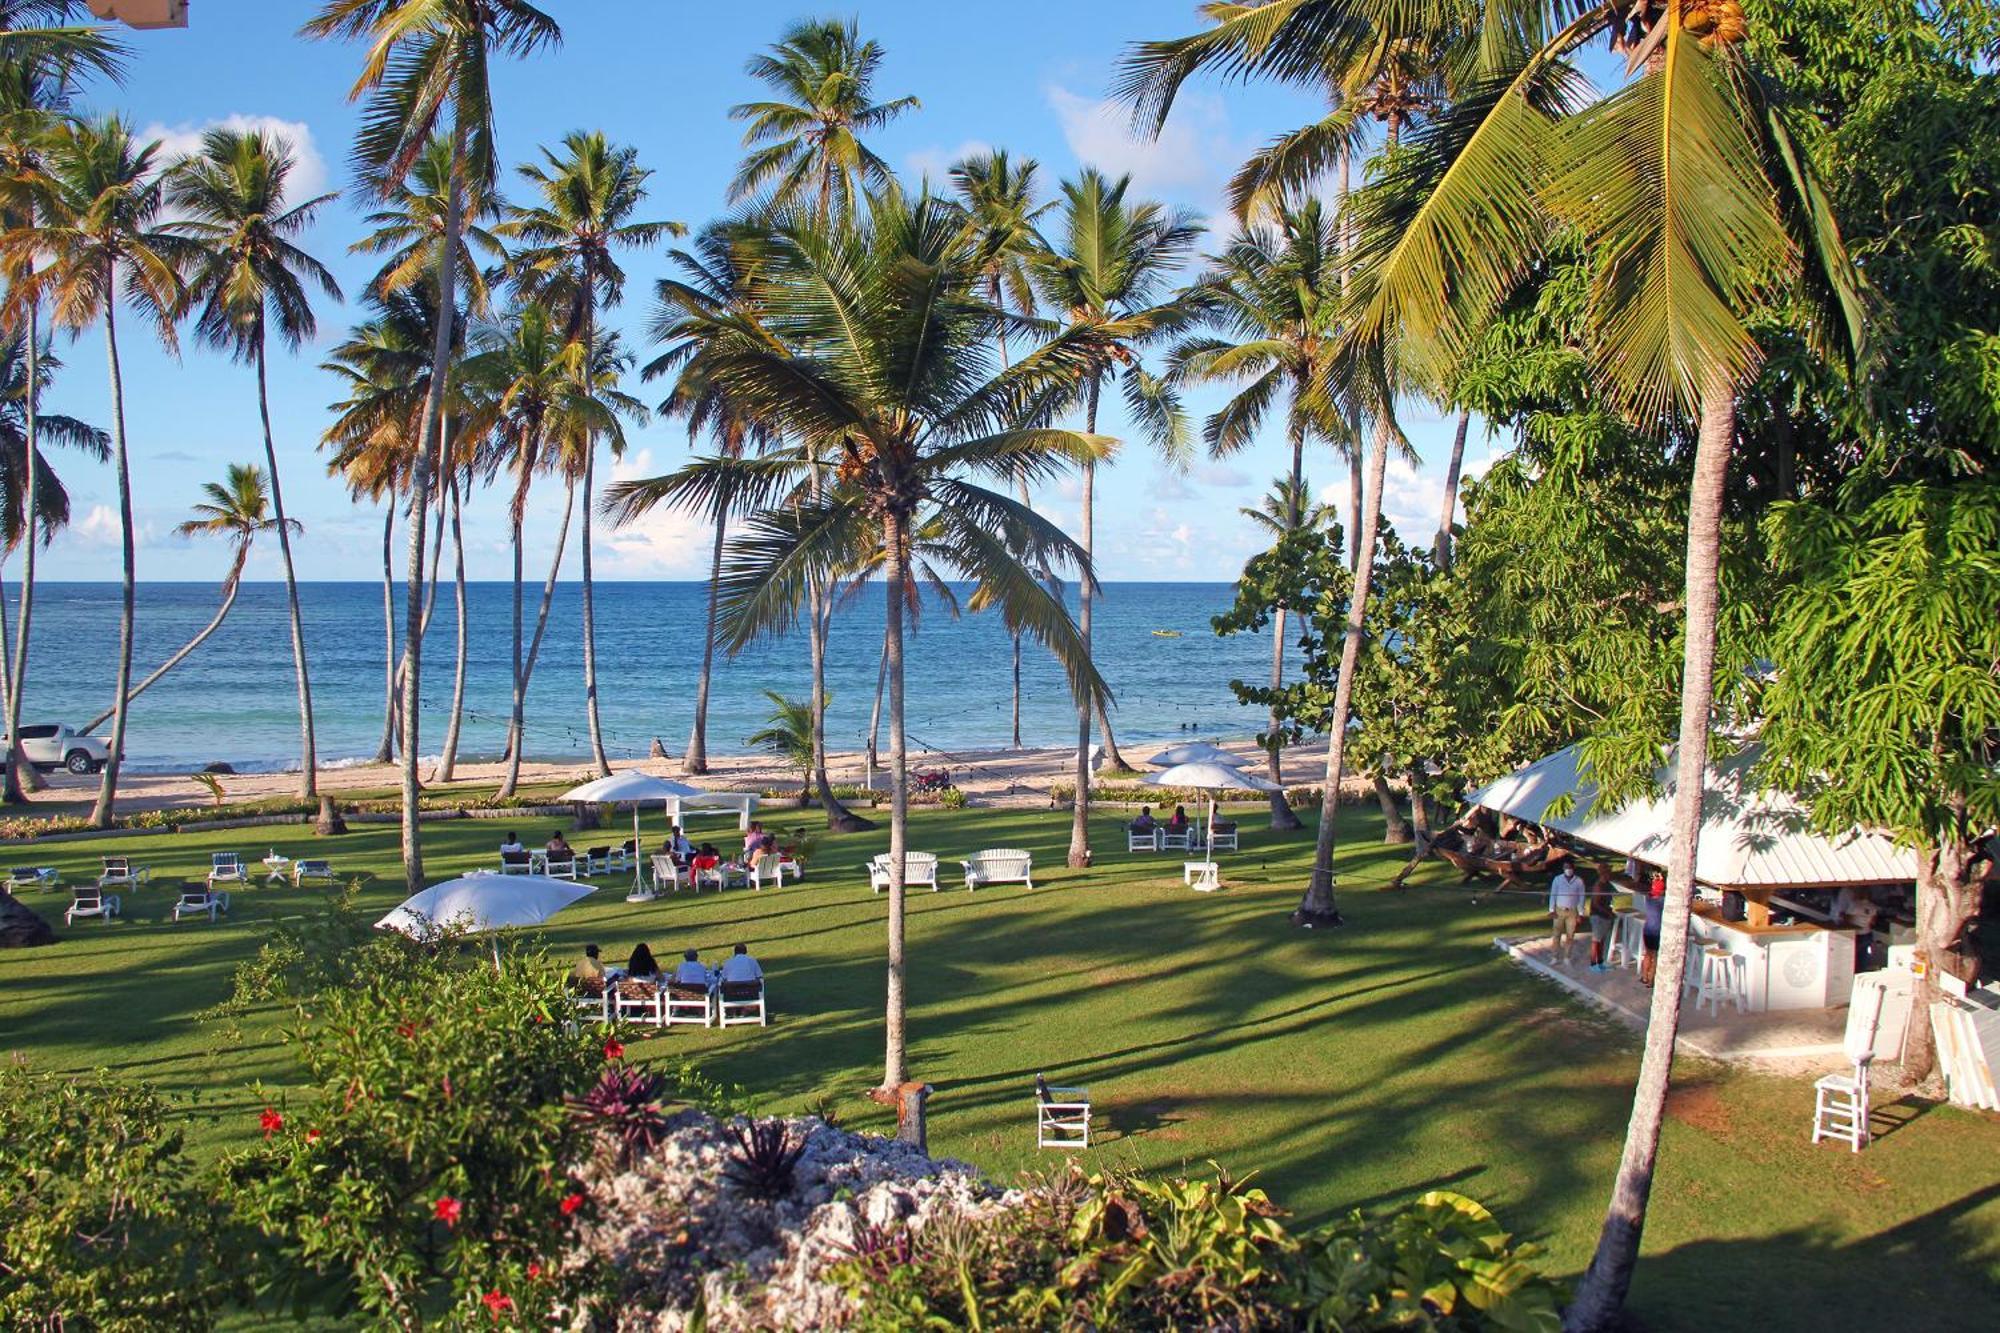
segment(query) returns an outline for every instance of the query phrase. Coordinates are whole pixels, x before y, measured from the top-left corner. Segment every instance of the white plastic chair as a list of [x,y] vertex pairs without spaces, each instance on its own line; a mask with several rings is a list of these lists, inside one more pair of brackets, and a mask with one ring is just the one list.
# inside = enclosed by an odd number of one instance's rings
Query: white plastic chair
[[336,878],[328,859],[302,859],[294,862],[292,869],[292,878],[295,885],[302,885],[309,881],[323,882],[329,884],[336,883]]
[[651,979],[622,978],[610,988],[615,1015],[619,1019],[661,1025],[665,1020],[665,990],[662,984]]
[[207,916],[211,923],[217,919],[218,915],[227,912],[229,904],[229,894],[206,886],[201,887],[187,886],[182,891],[172,910],[173,920],[177,922],[188,916]]
[[671,855],[664,853],[656,853],[651,859],[653,882],[655,891],[664,883],[670,885],[672,892],[678,892],[682,884],[682,872],[678,864]]
[[1091,1105],[1088,1088],[1079,1087],[1053,1087],[1047,1084],[1045,1077],[1038,1074],[1035,1080],[1038,1148],[1089,1148]]
[[516,852],[502,851],[500,855],[500,874],[526,876],[533,874],[532,854],[525,850]]
[[247,883],[247,873],[239,854],[231,852],[212,853],[210,870],[207,876],[207,883],[211,886],[220,883]]
[[121,901],[117,894],[105,894],[101,888],[79,886],[74,892],[73,901],[65,913],[65,925],[73,925],[77,918],[95,916],[107,922],[120,914]]
[[1157,827],[1143,831],[1137,830],[1127,826],[1128,853],[1141,852],[1154,852],[1160,850],[1160,831]]
[[1176,831],[1163,827],[1159,831],[1159,845],[1162,851],[1191,851],[1191,825]]
[[1235,825],[1216,824],[1210,840],[1210,852],[1239,850],[1238,830]]
[[552,854],[547,857],[543,873],[546,877],[574,880],[578,879],[578,859],[573,853],[566,857],[562,857]]
[[612,1004],[613,986],[607,979],[600,977],[589,981],[572,978],[569,983],[572,1001],[578,1013],[588,1021],[607,1023],[613,1019]]
[[8,873],[7,888],[11,893],[31,888],[48,889],[60,887],[61,881],[59,871],[54,867],[28,867],[13,867]]
[[664,1018],[660,1021],[665,1025],[697,1025],[706,1027],[713,1025],[713,993],[708,985],[671,981],[665,984]]
[[135,865],[129,857],[117,856],[101,857],[102,871],[97,882],[98,888],[125,887],[135,888],[150,880],[150,868],[143,865]]

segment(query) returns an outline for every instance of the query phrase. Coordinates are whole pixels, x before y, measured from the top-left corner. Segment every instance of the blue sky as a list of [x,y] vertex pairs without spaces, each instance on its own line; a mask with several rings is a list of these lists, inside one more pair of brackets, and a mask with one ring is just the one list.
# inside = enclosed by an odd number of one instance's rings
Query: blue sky
[[[1135,190],[1222,221],[1222,184],[1252,147],[1314,113],[1310,98],[1284,89],[1203,83],[1185,97],[1158,142],[1138,142],[1106,99],[1118,54],[1131,41],[1193,30],[1194,5],[1020,1],[999,7],[881,0],[847,9],[888,49],[879,95],[916,94],[924,105],[870,142],[911,180],[989,144],[1039,159],[1050,182],[1084,164],[1135,175]],[[497,68],[500,144],[507,161],[521,162],[571,129],[594,128],[635,147],[652,170],[650,215],[697,225],[723,209],[725,186],[742,149],[726,108],[758,94],[742,64],[810,8],[751,0],[720,7],[674,1],[546,0],[566,32],[561,49]],[[124,87],[95,89],[90,101],[183,152],[214,124],[249,121],[282,130],[305,154],[300,190],[345,190],[356,108],[346,100],[361,51],[295,36],[311,4],[194,0],[188,30],[131,34],[136,56]],[[190,345],[177,361],[128,321],[120,327],[144,580],[219,578],[227,559],[219,546],[173,536],[201,484],[233,461],[261,460],[252,379],[245,369]],[[1258,543],[1238,511],[1288,465],[1277,431],[1255,449],[1175,475],[1135,444],[1099,480],[1097,530],[1101,578],[1229,581]],[[379,577],[380,512],[352,505],[316,450],[335,384],[317,365],[358,314],[324,301],[319,343],[271,364],[273,411],[289,509],[306,527],[296,546],[302,578],[343,581]],[[115,579],[119,557],[111,470],[59,459],[73,495],[73,523],[40,568],[48,579]],[[708,550],[695,520],[663,513],[623,533],[601,533],[597,569],[602,578],[703,578]],[[1405,536],[1426,540],[1437,522],[1450,424],[1413,405],[1404,419],[1424,466],[1392,466],[1384,508]],[[47,405],[103,424],[108,417],[102,336],[95,330],[57,348],[68,364]],[[343,195],[305,243],[356,293],[373,271],[369,259],[347,255],[366,205]],[[482,494],[467,508],[469,575],[504,579],[509,569],[502,499]],[[645,475],[673,467],[690,453],[683,427],[658,420],[634,433],[628,458],[599,475]],[[663,254],[631,254],[627,304],[609,317],[639,339]],[[530,569],[544,568],[557,488],[547,485],[530,514]],[[1345,470],[1327,454],[1313,454],[1307,467],[1318,490],[1345,506]],[[1048,486],[1036,504],[1067,526],[1076,522],[1075,485]],[[1467,459],[1473,472],[1497,449],[1476,423]],[[278,577],[275,549],[253,557],[250,578]],[[657,385],[631,388],[656,402]],[[1116,414],[1103,427],[1124,433]]]

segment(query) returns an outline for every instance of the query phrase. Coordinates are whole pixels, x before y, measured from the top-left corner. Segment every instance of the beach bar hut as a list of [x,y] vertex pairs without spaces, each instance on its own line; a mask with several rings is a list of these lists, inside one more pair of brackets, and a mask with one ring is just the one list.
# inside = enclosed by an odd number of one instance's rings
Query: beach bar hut
[[[1697,900],[1690,931],[1698,944],[1717,944],[1743,958],[1752,1010],[1821,1008],[1847,1004],[1854,973],[1854,931],[1788,894],[1803,890],[1910,885],[1916,874],[1915,855],[1884,836],[1858,829],[1834,838],[1808,828],[1803,805],[1793,795],[1756,787],[1749,777],[1757,756],[1754,746],[1708,768],[1695,876],[1699,886],[1743,895],[1744,920],[1729,920],[1717,901]],[[1576,747],[1565,748],[1469,794],[1468,802],[1565,835],[1571,842],[1661,866],[1669,855],[1675,775],[1671,762],[1656,772],[1657,795],[1613,808],[1601,803]],[[1795,917],[1782,925],[1773,919],[1773,908]]]

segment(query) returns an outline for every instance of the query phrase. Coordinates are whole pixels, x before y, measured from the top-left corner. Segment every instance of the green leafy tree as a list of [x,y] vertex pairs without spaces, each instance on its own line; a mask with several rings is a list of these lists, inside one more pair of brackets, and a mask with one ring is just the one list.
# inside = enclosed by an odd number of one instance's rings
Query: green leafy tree
[[802,801],[809,796],[813,761],[813,730],[811,701],[788,698],[775,690],[762,691],[773,708],[766,725],[745,739],[745,744],[767,752],[801,774],[804,785],[801,794]]
[[[543,149],[543,164],[523,164],[517,172],[530,191],[530,203],[513,208],[499,232],[520,243],[508,266],[522,292],[562,312],[568,336],[588,347],[596,343],[599,311],[621,303],[626,275],[615,258],[619,249],[650,246],[686,231],[682,223],[637,220],[634,215],[643,202],[650,171],[639,166],[636,149],[611,144],[601,132],[578,132],[565,136],[560,154]],[[600,725],[594,625],[593,533],[595,437],[584,443],[581,488],[583,516],[580,537],[583,649],[587,725],[595,768],[600,776],[610,776]]]
[[765,205],[776,207],[810,200],[822,216],[850,211],[861,192],[883,190],[894,183],[893,169],[862,142],[861,135],[884,127],[921,104],[913,95],[875,102],[874,84],[885,54],[878,42],[862,39],[855,20],[814,19],[793,24],[773,47],[749,60],[746,72],[770,89],[771,98],[732,106],[731,119],[748,122],[742,145],[750,151],[729,186],[732,204],[761,197]]
[[[1130,175],[1112,181],[1092,167],[1063,182],[1048,248],[1035,257],[1034,281],[1044,303],[1097,350],[1097,360],[1078,388],[1087,434],[1096,435],[1102,389],[1111,380],[1123,389],[1128,412],[1148,438],[1175,464],[1184,463],[1190,438],[1174,389],[1146,369],[1140,352],[1185,328],[1196,311],[1184,294],[1170,290],[1170,280],[1191,251],[1203,229],[1191,214],[1148,201],[1128,201]],[[1083,711],[1078,718],[1077,772],[1069,862],[1074,867],[1087,863],[1091,714]],[[1079,541],[1087,557],[1094,557],[1094,486],[1098,457],[1089,454],[1082,460]],[[1104,739],[1103,763],[1112,770],[1127,769],[1101,705],[1097,716]],[[1078,624],[1085,650],[1089,651],[1093,593],[1087,585],[1079,590]]]
[[293,351],[317,334],[309,287],[338,302],[341,290],[330,272],[296,243],[334,194],[294,202],[287,191],[298,160],[290,145],[264,131],[217,129],[205,134],[200,152],[178,164],[168,176],[167,197],[180,219],[167,225],[201,248],[189,279],[188,301],[200,307],[195,327],[201,340],[254,367],[272,514],[284,571],[301,734],[300,797],[316,797],[317,759],[307,654],[289,526],[285,517],[275,440],[271,429],[266,367],[269,335],[273,332]]
[[[1941,973],[1976,981],[1981,966],[1972,927],[1980,911],[1982,842],[2000,820],[2000,643],[2000,487],[1986,479],[1951,484],[1898,486],[1859,506],[1782,503],[1767,520],[1772,560],[1785,585],[1774,606],[1770,645],[1771,681],[1761,697],[1762,772],[1782,789],[1802,793],[1814,827],[1835,837],[1857,826],[1886,830],[1916,851],[1917,947],[1925,968],[1919,997],[1935,1002]],[[1929,1074],[1934,1057],[1930,1024],[1915,1020],[1905,1066],[1916,1078]]]
[[[956,209],[928,195],[910,199],[893,193],[871,199],[866,221],[786,211],[770,221],[753,277],[759,322],[720,310],[692,309],[672,328],[696,382],[725,384],[736,408],[770,424],[788,443],[760,460],[696,462],[672,476],[616,486],[609,497],[631,515],[664,500],[706,504],[726,475],[750,486],[753,508],[722,575],[722,634],[732,648],[794,623],[811,587],[878,557],[889,589],[904,587],[915,535],[936,525],[936,562],[978,589],[1054,653],[1086,708],[1103,690],[1073,621],[1033,572],[1043,564],[1091,578],[1083,553],[1035,511],[979,480],[1011,481],[1020,466],[1040,477],[1101,449],[1102,440],[1041,424],[1051,402],[1074,390],[1098,352],[1084,332],[1062,334],[995,374],[992,337],[1002,315],[982,298],[983,266]],[[883,1091],[890,1094],[907,1076],[904,854],[907,848],[908,775],[904,720],[904,600],[885,597],[889,674],[891,800],[887,1026]],[[796,498],[796,471],[803,466],[830,472],[826,484]]]
[[402,718],[403,857],[407,887],[412,894],[424,886],[419,824],[420,682],[425,599],[424,551],[425,522],[438,460],[460,278],[460,246],[469,190],[490,196],[497,172],[489,58],[496,52],[523,58],[561,39],[555,20],[524,0],[328,0],[302,30],[310,37],[365,41],[369,48],[350,99],[368,99],[353,153],[355,164],[383,198],[393,196],[429,145],[448,124],[450,174],[436,263],[437,318],[428,396],[411,477],[411,493],[419,499],[411,507],[401,700]]

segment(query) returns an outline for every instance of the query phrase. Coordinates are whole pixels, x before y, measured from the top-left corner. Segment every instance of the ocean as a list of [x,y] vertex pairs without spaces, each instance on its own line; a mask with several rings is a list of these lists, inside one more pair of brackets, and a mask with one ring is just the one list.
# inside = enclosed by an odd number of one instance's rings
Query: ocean
[[[1112,721],[1121,746],[1202,735],[1248,736],[1259,729],[1261,713],[1235,703],[1229,679],[1268,679],[1269,633],[1217,638],[1208,621],[1231,601],[1231,584],[1108,583],[1094,605],[1094,647],[1099,667],[1116,694]],[[133,703],[128,726],[128,762],[140,770],[180,769],[222,760],[245,772],[297,766],[296,703],[282,584],[251,583],[216,634]],[[610,582],[596,586],[600,711],[607,753],[614,759],[644,757],[656,737],[676,756],[688,741],[701,654],[707,585],[689,582]],[[933,598],[907,643],[907,725],[913,753],[1004,746],[1010,741],[1011,657],[1009,637],[996,614],[953,616]],[[379,582],[301,584],[321,764],[360,761],[373,754],[382,730],[384,686],[382,594]],[[79,724],[110,704],[117,647],[119,588],[113,583],[38,584],[23,721]],[[526,706],[527,757],[558,762],[588,754],[581,661],[580,586],[559,584]],[[811,684],[806,640],[802,632],[717,658],[707,731],[711,754],[742,753],[771,710],[764,689],[803,698]],[[461,757],[494,758],[502,751],[510,699],[511,586],[482,581],[468,585],[468,683]],[[864,747],[877,676],[884,612],[881,587],[872,584],[835,613],[828,645],[829,746],[838,751]],[[214,584],[152,582],[138,586],[135,683],[207,623],[219,601]],[[1023,743],[1032,747],[1074,744],[1076,720],[1063,675],[1045,651],[1029,641],[1023,653]],[[455,626],[451,587],[444,586],[424,646],[422,750],[433,755],[442,745],[451,697]],[[18,609],[18,584],[5,592],[10,637]],[[541,588],[526,593],[527,633]]]

